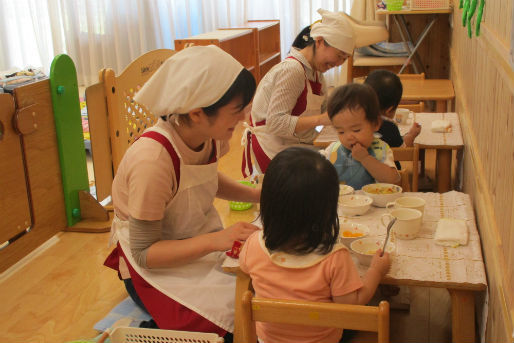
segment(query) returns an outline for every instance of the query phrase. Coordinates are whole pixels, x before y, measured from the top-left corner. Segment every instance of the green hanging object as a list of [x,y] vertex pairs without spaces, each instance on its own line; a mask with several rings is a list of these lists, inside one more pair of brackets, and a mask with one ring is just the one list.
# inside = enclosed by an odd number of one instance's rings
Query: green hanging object
[[467,27],[468,37],[471,38],[472,38],[472,27],[471,20],[476,10],[477,4],[477,0],[471,0],[470,3],[467,13]]
[[481,0],[478,11],[476,22],[476,31],[475,33],[477,37],[480,35],[480,25],[482,20],[484,5],[485,7],[485,0]]
[[459,5],[459,9],[462,9],[463,7],[464,0],[460,0]]
[[463,8],[462,19],[462,26],[465,27],[466,25],[467,16],[467,12],[469,7],[469,0],[464,0]]

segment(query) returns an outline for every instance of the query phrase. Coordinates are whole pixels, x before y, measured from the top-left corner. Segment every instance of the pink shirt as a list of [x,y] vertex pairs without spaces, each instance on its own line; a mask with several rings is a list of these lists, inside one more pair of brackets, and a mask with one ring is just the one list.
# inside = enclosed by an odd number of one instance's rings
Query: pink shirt
[[[113,182],[112,191],[112,196],[116,214],[120,219],[125,220],[130,216],[136,219],[152,221],[163,219],[165,207],[171,200],[178,189],[176,181],[173,163],[169,154],[162,144],[150,138],[142,137],[129,147],[120,164]],[[212,140],[206,141],[200,151],[194,151],[187,146],[170,123],[159,119],[155,126],[166,130],[171,136],[178,153],[181,157],[182,163],[194,165],[206,163],[210,158],[212,151]],[[219,157],[227,153],[229,149],[229,141],[221,141]]]
[[[240,269],[250,275],[255,292],[257,297],[324,302],[333,302],[332,298],[350,293],[362,287],[362,282],[348,250],[342,249],[331,254],[320,262],[311,267],[300,269],[285,268],[274,264],[259,243],[259,231],[250,236],[244,245],[239,257]],[[332,328],[299,326],[282,324],[264,323],[257,322],[256,328],[258,337],[265,343],[298,342],[302,343],[339,342],[343,330]]]

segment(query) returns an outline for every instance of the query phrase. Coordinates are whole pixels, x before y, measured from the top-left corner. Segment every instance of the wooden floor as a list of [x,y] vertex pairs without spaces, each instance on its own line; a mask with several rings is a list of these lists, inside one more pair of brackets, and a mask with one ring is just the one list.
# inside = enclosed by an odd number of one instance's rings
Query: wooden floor
[[[92,338],[98,335],[92,326],[127,296],[124,287],[114,271],[102,265],[110,250],[107,246],[109,234],[93,234],[62,232],[47,243],[47,248],[3,273],[0,277],[0,342],[13,343],[53,343]],[[443,343],[450,342],[450,302],[448,293],[445,289],[410,288],[410,311],[398,310],[391,310],[391,343],[422,342],[432,342]],[[230,153],[220,160],[220,170],[234,179],[240,178],[241,153],[240,140],[242,130],[241,125],[233,136]],[[227,201],[217,199],[215,204],[226,226],[241,220],[247,221],[255,218],[256,208],[242,212],[230,211]],[[363,334],[355,338],[353,342],[369,341]]]

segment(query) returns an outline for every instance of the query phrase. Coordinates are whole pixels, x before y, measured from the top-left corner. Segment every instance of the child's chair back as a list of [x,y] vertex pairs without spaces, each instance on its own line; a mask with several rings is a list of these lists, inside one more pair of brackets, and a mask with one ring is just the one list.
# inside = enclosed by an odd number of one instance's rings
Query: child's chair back
[[[405,168],[406,166],[402,165],[402,170],[400,170],[401,180],[401,186],[404,191],[418,192],[419,172],[418,164],[419,158],[419,148],[416,144],[414,147],[403,147],[391,148],[393,152],[394,160],[402,162],[403,161],[408,161],[412,162],[411,173]],[[412,182],[408,181],[412,178]]]
[[[424,103],[423,101],[401,101],[398,107],[401,108],[409,109],[409,110],[417,113],[424,112],[425,108]],[[425,80],[425,76],[424,72],[419,74],[397,74],[401,81],[402,80]]]
[[118,166],[125,152],[128,148],[143,132],[148,127],[152,126],[156,122],[157,118],[142,105],[134,101],[135,94],[160,66],[165,60],[173,55],[176,51],[165,49],[159,49],[144,54],[130,63],[118,77],[112,69],[104,69],[101,73],[100,78],[103,82],[107,101],[108,117],[112,155],[112,161],[114,174],[116,173]]
[[257,342],[255,327],[255,321],[300,325],[318,326],[365,331],[378,332],[378,343],[389,343],[389,303],[385,301],[380,302],[379,306],[368,306],[291,300],[256,298],[251,291],[246,291],[243,296],[242,304],[243,310],[242,317],[244,337],[244,342]]

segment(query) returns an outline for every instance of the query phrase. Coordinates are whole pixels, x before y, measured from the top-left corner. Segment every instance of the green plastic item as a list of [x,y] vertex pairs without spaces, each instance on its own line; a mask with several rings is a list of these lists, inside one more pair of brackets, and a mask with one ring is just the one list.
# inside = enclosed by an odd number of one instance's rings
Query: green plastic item
[[[240,211],[247,210],[251,208],[253,204],[248,202],[241,202],[233,201],[229,201],[229,206],[231,210]],[[251,187],[255,188],[255,184],[251,183],[250,181],[246,181],[242,180],[243,181],[238,181],[238,182]]]
[[80,213],[80,204],[78,192],[82,190],[89,191],[89,184],[86,163],[86,155],[83,137],[82,128],[76,70],[74,64],[71,58],[64,53],[55,57],[52,62],[50,70],[50,86],[56,131],[63,186],[65,207],[68,226],[72,226],[81,220]]
[[402,10],[403,2],[405,1],[401,0],[386,0],[386,7],[388,11],[398,11]]

